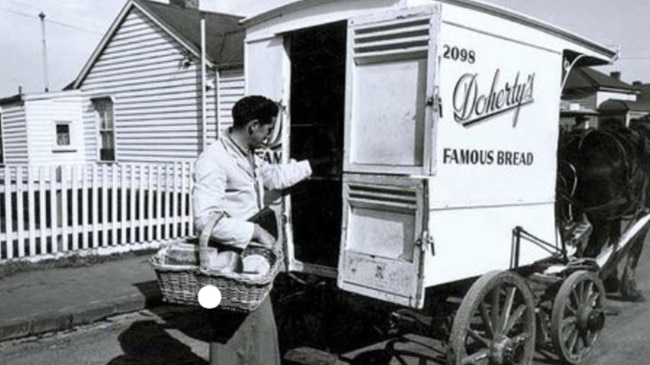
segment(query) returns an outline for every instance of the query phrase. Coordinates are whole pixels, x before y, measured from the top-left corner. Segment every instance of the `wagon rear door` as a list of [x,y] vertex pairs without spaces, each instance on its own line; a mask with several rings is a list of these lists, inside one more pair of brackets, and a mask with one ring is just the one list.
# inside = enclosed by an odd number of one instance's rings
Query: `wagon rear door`
[[359,17],[349,21],[346,79],[346,113],[343,186],[343,225],[338,277],[339,288],[410,307],[421,307],[424,301],[422,273],[423,253],[427,246],[427,211],[426,176],[433,174],[433,133],[435,100],[436,40],[439,27],[439,7],[425,7]]

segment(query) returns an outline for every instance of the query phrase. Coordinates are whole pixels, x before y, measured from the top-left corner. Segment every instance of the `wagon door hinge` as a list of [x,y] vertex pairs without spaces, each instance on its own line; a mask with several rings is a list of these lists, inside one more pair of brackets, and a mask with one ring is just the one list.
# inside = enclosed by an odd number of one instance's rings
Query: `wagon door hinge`
[[439,88],[437,85],[434,90],[433,95],[428,97],[426,102],[427,106],[431,106],[433,111],[433,112],[438,114],[439,118],[443,118],[442,111],[442,101],[439,92]]
[[429,232],[425,230],[424,232],[423,230],[421,237],[416,241],[416,245],[421,247],[422,250],[425,251],[430,247],[431,253],[433,255],[435,255],[435,250],[434,241]]

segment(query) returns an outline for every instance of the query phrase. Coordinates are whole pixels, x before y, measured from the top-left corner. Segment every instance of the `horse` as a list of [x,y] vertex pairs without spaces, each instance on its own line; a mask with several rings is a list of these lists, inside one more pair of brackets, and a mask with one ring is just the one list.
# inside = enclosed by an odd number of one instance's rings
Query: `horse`
[[[633,222],[646,212],[650,206],[650,140],[648,131],[634,126],[630,128],[611,123],[608,129],[596,129],[590,128],[560,133],[558,153],[558,214],[561,221],[577,221],[585,217],[593,228],[586,245],[578,255],[588,258],[596,258],[603,248],[615,244],[619,241],[623,222]],[[611,270],[611,274],[601,273],[609,290],[620,290],[622,298],[633,301],[643,301],[644,298],[636,283],[635,272],[648,228],[644,228],[634,239],[624,260],[623,274],[619,281],[617,269]]]

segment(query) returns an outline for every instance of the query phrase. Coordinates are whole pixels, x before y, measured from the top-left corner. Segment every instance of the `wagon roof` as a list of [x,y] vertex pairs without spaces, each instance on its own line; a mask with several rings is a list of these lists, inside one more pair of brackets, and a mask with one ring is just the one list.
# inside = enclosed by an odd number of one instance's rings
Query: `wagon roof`
[[86,63],[74,82],[72,88],[78,88],[90,71],[92,67],[107,46],[125,18],[133,8],[137,8],[177,41],[196,57],[200,58],[201,49],[200,20],[202,16],[205,20],[206,30],[206,55],[208,66],[223,68],[243,65],[243,42],[246,30],[239,23],[242,17],[227,14],[187,9],[172,5],[145,0],[130,0],[126,4],[107,32],[102,39],[90,58]]
[[[541,30],[545,32],[574,43],[580,44],[603,55],[612,61],[616,58],[617,52],[598,43],[564,29],[521,13],[510,10],[506,8],[476,0],[435,0],[435,1],[472,9]],[[323,4],[347,1],[345,0],[298,0],[243,19],[240,23],[247,27],[267,21],[281,16],[284,14],[293,12]],[[401,3],[406,4],[409,0],[395,0],[396,3]]]

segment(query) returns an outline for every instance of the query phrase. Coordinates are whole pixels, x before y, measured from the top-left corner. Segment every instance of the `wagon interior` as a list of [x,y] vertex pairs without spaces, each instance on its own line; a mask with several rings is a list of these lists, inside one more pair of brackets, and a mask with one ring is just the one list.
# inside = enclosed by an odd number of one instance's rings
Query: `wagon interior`
[[296,31],[288,36],[291,66],[290,149],[290,155],[298,160],[302,159],[319,160],[321,164],[314,173],[314,177],[303,183],[292,195],[292,215],[294,240],[296,244],[295,258],[300,261],[335,268],[337,264],[341,231],[342,209],[342,160],[340,156],[343,146],[345,87],[346,22],[340,22]]

